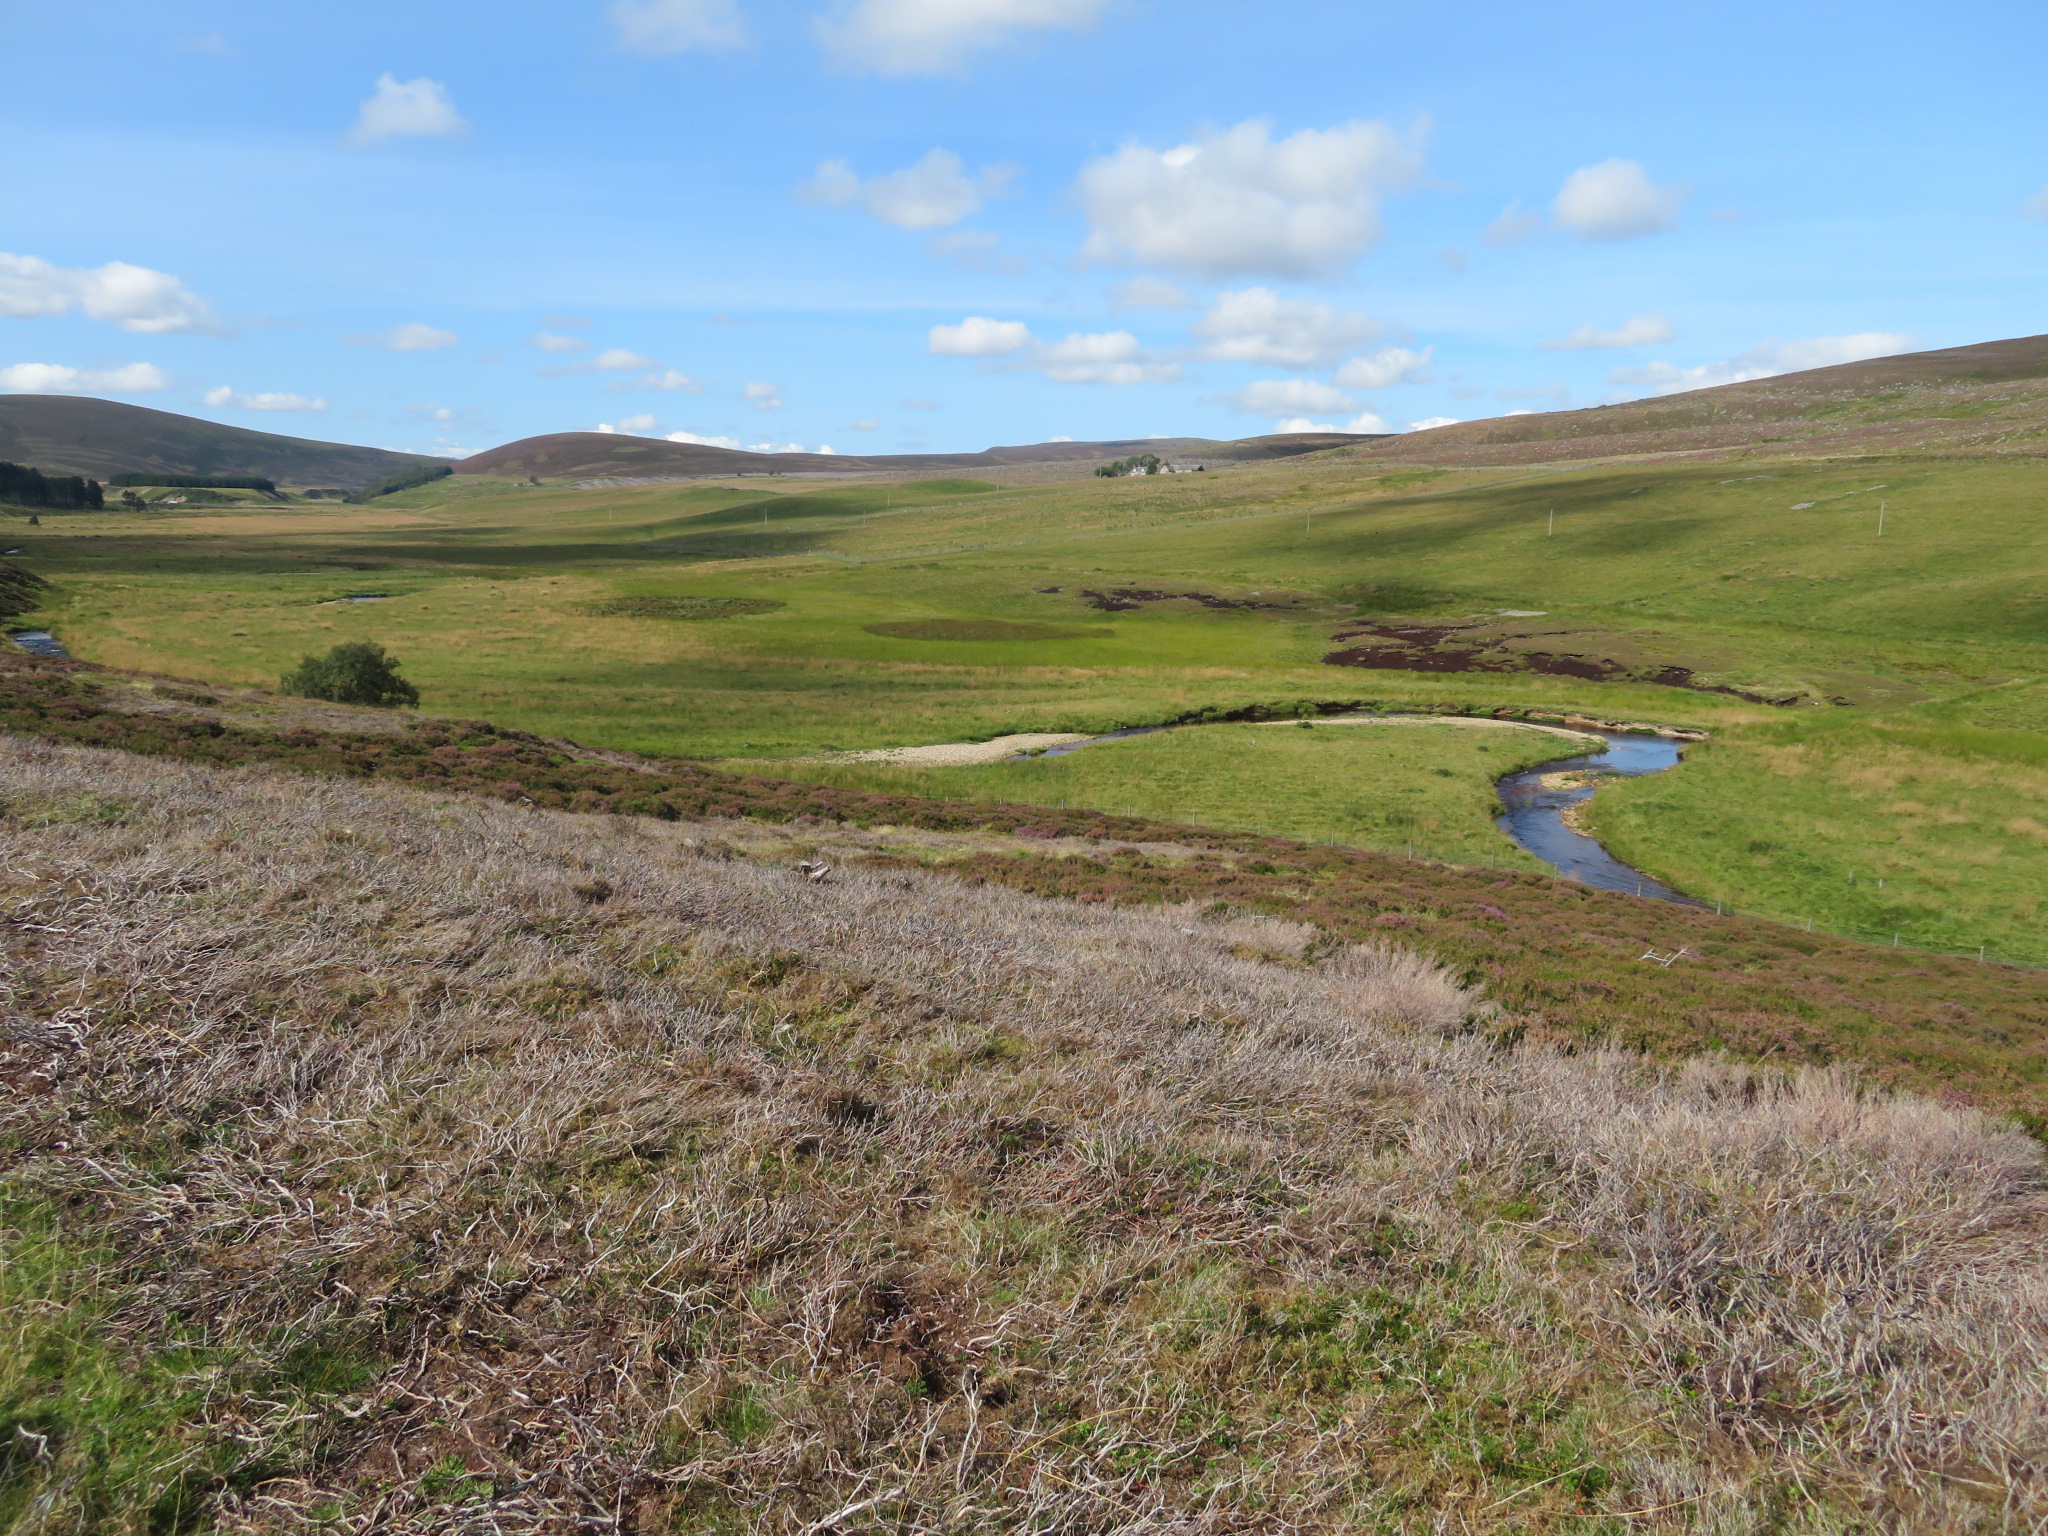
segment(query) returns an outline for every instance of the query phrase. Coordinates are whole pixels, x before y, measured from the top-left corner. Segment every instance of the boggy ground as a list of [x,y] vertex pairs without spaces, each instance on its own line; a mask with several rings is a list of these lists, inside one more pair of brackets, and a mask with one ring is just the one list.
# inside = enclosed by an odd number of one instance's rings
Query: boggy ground
[[1842,1077],[1509,1044],[1469,1030],[1491,1001],[1419,952],[1246,915],[1052,902],[917,869],[800,871],[735,857],[698,828],[121,754],[0,737],[6,1222],[0,1401],[15,1426],[1,1508],[15,1530],[454,1532],[1463,1531],[1943,1532],[2027,1529],[2048,1511],[2048,1308],[2035,1261],[2044,1232],[2040,1149],[1974,1111],[1862,1092]]

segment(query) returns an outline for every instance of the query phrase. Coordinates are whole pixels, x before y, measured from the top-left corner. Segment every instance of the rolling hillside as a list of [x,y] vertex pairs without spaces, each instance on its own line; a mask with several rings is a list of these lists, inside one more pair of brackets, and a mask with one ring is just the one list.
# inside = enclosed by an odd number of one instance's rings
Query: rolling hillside
[[47,473],[84,475],[105,479],[117,474],[157,472],[186,475],[260,475],[288,485],[361,488],[405,468],[439,461],[422,456],[365,447],[308,440],[240,428],[126,404],[88,398],[33,395],[0,395],[0,459],[32,465]]
[[1364,450],[1375,458],[1448,464],[1507,464],[1645,454],[1691,454],[1767,448],[1772,454],[1937,452],[1972,453],[2048,452],[2048,334],[1902,355],[1702,389],[1626,404],[1473,421],[1385,440]]
[[1238,463],[1294,456],[1376,440],[1348,434],[1288,434],[1222,442],[1199,438],[1161,438],[1049,443],[988,449],[977,453],[856,456],[784,453],[767,454],[618,434],[580,432],[549,434],[509,443],[457,463],[457,472],[464,475],[585,479],[651,480],[752,474],[968,471],[1014,465],[1052,463],[1094,464],[1142,453],[1191,458],[1210,463]]

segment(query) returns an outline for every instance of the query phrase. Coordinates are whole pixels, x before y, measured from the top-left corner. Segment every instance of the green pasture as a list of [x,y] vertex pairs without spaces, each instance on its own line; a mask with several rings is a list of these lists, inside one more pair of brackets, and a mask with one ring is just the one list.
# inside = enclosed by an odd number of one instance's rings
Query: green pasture
[[973,766],[931,767],[881,763],[776,763],[776,774],[857,789],[922,796],[1078,807],[1280,836],[1427,854],[1450,860],[1537,871],[1544,868],[1490,825],[1499,809],[1493,783],[1506,773],[1584,750],[1583,744],[1544,730],[1453,721],[1409,722],[1322,721],[1192,726],[1092,744],[1078,751]]
[[[1036,731],[1090,732],[1256,706],[1362,702],[1392,709],[1556,708],[1707,728],[1716,740],[1675,773],[1604,791],[1593,814],[1621,857],[1699,894],[1914,938],[2048,953],[2027,895],[2048,886],[2048,840],[2027,754],[2048,730],[2022,683],[2048,675],[2048,465],[2019,459],[1765,460],[1387,472],[1338,453],[1197,475],[1020,485],[771,478],[605,489],[444,480],[364,507],[323,504],[44,515],[41,527],[0,526],[56,588],[40,616],[78,656],[215,682],[270,684],[308,652],[367,637],[397,653],[428,709],[646,753],[760,760]],[[1318,746],[1255,790],[1223,748],[1154,745],[1094,749],[1067,759],[973,770],[919,792],[1032,794],[1171,814],[1175,807],[1306,834],[1405,844],[1343,788],[1310,783],[1354,747]],[[1715,693],[1519,673],[1417,673],[1333,667],[1321,661],[1360,618],[1493,619],[1508,609],[1570,648],[1689,668],[1707,683],[1812,702],[1786,711]],[[1427,752],[1373,768],[1419,785],[1443,851],[1496,847],[1487,797],[1449,798]],[[1108,765],[1166,752],[1179,766],[1135,800]],[[1965,701],[1995,698],[2012,718],[1974,724]],[[1105,611],[1119,589],[1173,595]]]

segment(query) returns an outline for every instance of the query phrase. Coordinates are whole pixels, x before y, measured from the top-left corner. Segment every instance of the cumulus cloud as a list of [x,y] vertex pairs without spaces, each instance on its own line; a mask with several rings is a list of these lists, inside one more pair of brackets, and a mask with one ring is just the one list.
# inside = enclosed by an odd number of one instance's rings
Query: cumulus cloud
[[221,328],[204,302],[173,275],[116,260],[94,269],[63,268],[37,257],[0,253],[0,316],[19,318],[58,317],[77,309],[88,317],[136,334],[220,334]]
[[653,435],[657,432],[656,418],[651,414],[642,413],[621,418],[617,423],[599,423],[594,430],[602,434]]
[[971,316],[956,325],[934,326],[928,334],[928,351],[936,355],[1010,359],[1013,366],[1037,371],[1057,382],[1123,385],[1168,381],[1179,377],[1179,364],[1152,357],[1133,334],[1122,330],[1100,333],[1071,333],[1060,341],[1047,343],[1034,336],[1024,323]]
[[1840,336],[1810,338],[1788,342],[1769,341],[1726,361],[1681,369],[1666,361],[1654,361],[1642,367],[1616,369],[1610,376],[1610,382],[1666,394],[1747,381],[1893,355],[1910,350],[1916,342],[1905,334],[1871,332]]
[[1091,227],[1082,252],[1091,262],[1141,262],[1218,278],[1258,275],[1302,278],[1339,272],[1380,241],[1379,203],[1383,196],[1411,185],[1421,173],[1421,156],[1383,123],[1353,122],[1326,130],[1307,129],[1275,142],[1268,122],[1252,121],[1162,151],[1132,142],[1082,168],[1074,193]]
[[784,402],[780,396],[780,386],[773,383],[750,381],[744,385],[744,396],[757,411],[776,411],[784,408]]
[[1423,419],[1412,423],[1404,430],[1410,433],[1430,430],[1451,425],[1459,424],[1460,419],[1440,416]]
[[877,430],[880,424],[879,420],[874,418],[864,418],[850,424],[852,429],[857,431],[866,432]]
[[398,325],[382,332],[345,337],[346,342],[355,345],[371,345],[395,352],[415,352],[441,349],[457,345],[460,339],[455,333],[416,322]]
[[936,147],[911,166],[863,182],[845,159],[824,162],[795,192],[799,200],[836,207],[860,206],[877,220],[904,230],[934,229],[954,224],[980,210],[986,198],[1002,195],[1017,172],[1009,165],[984,166],[974,177],[967,174],[961,156]]
[[151,364],[137,363],[96,370],[83,370],[70,366],[39,363],[20,363],[0,368],[0,392],[41,394],[46,393],[101,393],[130,394],[156,392],[168,387],[170,380],[164,372]]
[[1176,284],[1148,275],[1140,275],[1110,288],[1112,306],[1119,310],[1146,308],[1178,310],[1196,307],[1196,300]]
[[543,351],[554,354],[568,354],[588,350],[590,343],[584,338],[543,330],[529,339],[530,344]]
[[741,448],[739,440],[733,437],[701,435],[686,431],[678,431],[667,434],[667,440],[674,442],[716,447],[737,450]]
[[745,32],[734,0],[613,0],[607,13],[616,30],[621,45],[631,51],[651,56],[668,56],[694,50],[719,51],[741,46],[745,40]]
[[1616,158],[1574,171],[1566,180],[1552,205],[1553,223],[1586,241],[1620,241],[1665,231],[1675,227],[1678,212],[1688,194],[1682,187],[1654,185],[1641,163]]
[[1630,318],[1612,330],[1600,330],[1591,322],[1584,323],[1565,336],[1544,341],[1541,345],[1544,351],[1606,350],[1669,343],[1676,335],[1668,319],[1655,315],[1641,315]]
[[1276,435],[1341,433],[1362,434],[1383,434],[1391,431],[1383,419],[1368,410],[1342,425],[1316,422],[1306,416],[1279,421],[1273,429]]
[[928,333],[928,351],[935,355],[974,357],[990,357],[1014,354],[1034,345],[1035,339],[1026,324],[1020,321],[1002,321],[971,315],[958,324],[933,326]]
[[1060,341],[1036,347],[1027,364],[1058,383],[1103,383],[1120,386],[1173,380],[1179,376],[1178,364],[1152,359],[1132,333],[1123,330],[1091,334],[1071,333]]
[[627,371],[659,368],[659,364],[654,360],[623,348],[612,348],[601,352],[582,366],[593,371]]
[[1433,357],[1434,347],[1427,347],[1419,353],[1404,347],[1389,347],[1370,354],[1352,358],[1336,371],[1333,382],[1342,388],[1377,389],[1412,381],[1423,375]]
[[444,85],[425,76],[402,82],[388,72],[379,76],[372,96],[361,103],[356,121],[344,141],[359,148],[400,137],[450,137],[466,133],[470,126],[457,112]]
[[[1257,380],[1226,397],[1227,403],[1244,412],[1278,418],[1288,418],[1311,413],[1326,413],[1356,409],[1358,403],[1335,385],[1311,380]],[[1314,430],[1338,430],[1333,427]]]
[[250,394],[237,391],[228,386],[220,386],[208,391],[202,398],[208,407],[255,411],[312,412],[327,410],[328,401],[286,392],[265,392]]
[[1541,215],[1535,211],[1523,209],[1518,199],[1510,202],[1482,233],[1482,243],[1490,247],[1501,247],[1522,243],[1535,238],[1542,232],[1543,222]]
[[634,381],[631,385],[615,384],[614,389],[634,387],[665,391],[679,391],[694,394],[701,393],[704,387],[701,382],[672,368],[662,368],[649,373]]
[[1323,303],[1283,299],[1264,286],[1220,294],[1205,315],[1192,328],[1194,335],[1206,343],[1206,355],[1215,360],[1306,370],[1328,364],[1352,346],[1376,338],[1383,328],[1370,315],[1340,310]]
[[1092,26],[1107,0],[851,0],[835,16],[818,20],[818,33],[828,52],[844,65],[886,75],[939,74],[959,71],[975,53],[1012,41],[1020,34],[1053,29],[1078,30]]

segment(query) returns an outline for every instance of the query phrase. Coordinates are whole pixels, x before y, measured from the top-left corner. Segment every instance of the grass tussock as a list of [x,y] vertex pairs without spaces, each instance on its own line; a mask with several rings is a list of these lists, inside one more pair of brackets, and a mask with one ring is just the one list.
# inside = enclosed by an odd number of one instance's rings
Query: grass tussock
[[[0,743],[11,806],[103,802],[123,814],[0,817],[5,1181],[39,1199],[10,1218],[3,1316],[0,1403],[14,1423],[0,1494],[13,1530],[692,1531],[1923,1530],[2021,1530],[2048,1514],[2048,1293],[2039,1276],[2042,1158],[2032,1141],[1971,1110],[1860,1093],[1845,1078],[1501,1045],[1469,1027],[1488,1005],[1423,956],[1271,919],[1082,907],[912,871],[837,870],[818,881],[646,823],[159,762],[10,739]],[[131,1401],[106,1446],[57,1361],[118,1362]]]

